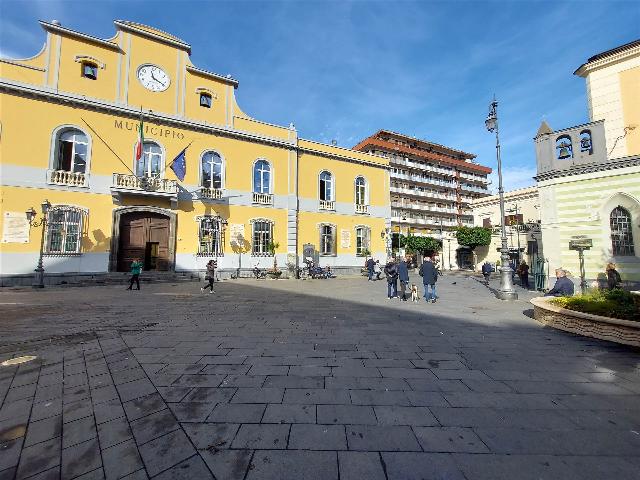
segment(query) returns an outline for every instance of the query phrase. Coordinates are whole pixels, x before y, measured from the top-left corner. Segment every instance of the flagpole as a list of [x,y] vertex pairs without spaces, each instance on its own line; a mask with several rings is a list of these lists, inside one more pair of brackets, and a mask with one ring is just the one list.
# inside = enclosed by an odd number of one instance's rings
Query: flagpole
[[98,133],[84,118],[80,117],[81,119],[87,126],[104,144],[114,155],[125,167],[131,174],[135,176],[135,174],[112,148]]
[[[180,155],[177,155],[170,163],[165,165],[165,172],[166,170],[166,169],[171,167],[171,166]],[[186,151],[193,142],[193,140],[180,152],[181,153],[185,151]]]

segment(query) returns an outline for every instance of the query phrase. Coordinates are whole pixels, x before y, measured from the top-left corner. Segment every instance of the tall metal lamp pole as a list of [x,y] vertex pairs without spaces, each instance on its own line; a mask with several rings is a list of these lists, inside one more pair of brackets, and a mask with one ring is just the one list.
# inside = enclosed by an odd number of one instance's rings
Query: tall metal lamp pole
[[40,221],[34,221],[37,212],[32,207],[25,212],[30,225],[34,227],[42,226],[40,246],[39,257],[38,263],[35,272],[34,282],[32,285],[33,288],[44,288],[44,275],[43,258],[45,235],[47,223],[48,212],[51,206],[50,201],[44,200],[41,205],[43,216]]
[[498,190],[499,194],[499,201],[501,217],[501,283],[496,295],[498,299],[507,300],[516,300],[518,296],[515,290],[512,280],[512,272],[508,250],[505,220],[504,191],[503,187],[502,170],[500,151],[497,110],[498,103],[494,96],[494,99],[490,105],[490,111],[485,122],[486,127],[489,132],[495,132],[496,138],[496,151],[498,171],[499,186]]

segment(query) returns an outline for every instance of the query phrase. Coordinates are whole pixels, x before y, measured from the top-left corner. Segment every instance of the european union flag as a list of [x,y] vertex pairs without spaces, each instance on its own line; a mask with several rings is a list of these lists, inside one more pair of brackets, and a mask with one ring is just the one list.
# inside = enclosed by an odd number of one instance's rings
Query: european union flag
[[174,172],[176,176],[180,181],[184,181],[184,179],[186,172],[186,148],[180,152],[172,162],[170,167]]

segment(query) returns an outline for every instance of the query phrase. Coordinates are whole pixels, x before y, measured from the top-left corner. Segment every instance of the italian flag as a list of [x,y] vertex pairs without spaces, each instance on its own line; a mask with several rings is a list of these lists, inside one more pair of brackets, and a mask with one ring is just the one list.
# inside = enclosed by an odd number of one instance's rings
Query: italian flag
[[138,139],[137,141],[135,150],[136,160],[138,160],[142,157],[143,149],[144,136],[143,135],[143,122],[141,118],[138,128]]

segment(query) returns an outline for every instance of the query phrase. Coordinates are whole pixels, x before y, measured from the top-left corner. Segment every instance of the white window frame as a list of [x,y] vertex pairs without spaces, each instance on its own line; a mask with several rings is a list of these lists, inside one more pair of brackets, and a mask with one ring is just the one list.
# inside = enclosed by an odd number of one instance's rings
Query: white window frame
[[[271,253],[268,247],[269,243],[273,242],[274,234],[274,222],[269,219],[260,218],[251,220],[252,227],[251,246],[251,256],[271,256]],[[262,227],[260,232],[261,235],[260,240],[256,243],[256,233],[257,235],[256,226]],[[266,230],[262,228],[265,224],[267,226]]]
[[[142,156],[139,160],[135,160],[135,151],[134,152],[134,172],[137,177],[164,178],[164,173],[165,151],[162,145],[158,142],[154,140],[145,138],[143,144],[143,152]],[[150,166],[152,164],[149,158],[148,167],[142,176],[138,170],[138,165],[143,159],[147,153],[145,153],[145,145],[154,145],[158,147],[161,153],[152,153],[152,155],[160,155],[159,163],[160,169],[157,174],[151,174]]]
[[[47,213],[47,228],[45,233],[44,252],[45,255],[69,256],[80,255],[82,251],[82,240],[84,236],[84,230],[86,223],[88,211],[80,207],[69,205],[56,205],[51,207]],[[69,228],[75,225],[75,249],[68,248]],[[52,242],[54,238],[54,226],[60,226],[59,231],[60,240],[58,249],[52,249]],[[53,222],[53,216],[60,212],[64,213],[64,217],[61,222]]]
[[[222,155],[218,152],[214,150],[206,150],[201,154],[200,161],[200,184],[202,187],[216,189],[224,189],[225,179],[225,161]],[[220,187],[212,187],[212,181],[209,181],[210,185],[205,185],[204,171],[205,161],[205,157],[209,154],[213,154],[217,155],[220,160]]]
[[[272,164],[268,160],[263,158],[258,158],[253,164],[251,172],[252,189],[253,193],[272,194],[273,186],[273,179],[274,171]],[[261,170],[260,179],[261,188],[259,190],[255,180],[255,174],[259,164],[263,162],[267,164],[269,170]],[[267,192],[265,190],[264,172],[268,172],[269,176],[268,181],[266,184]]]
[[[321,223],[319,226],[319,252],[320,256],[336,256],[337,248],[337,226],[333,224],[325,223]],[[327,236],[329,236],[330,242],[329,249],[325,249]],[[330,229],[328,234],[326,233],[326,229]]]
[[[365,225],[356,225],[355,229],[356,235],[356,256],[365,256],[362,250],[371,250],[371,228]],[[359,232],[363,232],[361,236],[359,236]],[[358,244],[360,240],[360,245]]]
[[[318,197],[320,201],[324,201],[331,202],[335,201],[335,177],[330,171],[326,170],[322,170],[318,176]],[[329,196],[326,195],[327,185],[329,185]],[[330,179],[323,179],[324,174],[328,175]]]
[[[365,177],[360,175],[355,178],[354,183],[354,203],[357,205],[369,205],[369,194],[368,183]],[[362,195],[362,199],[363,203],[358,203],[358,190],[359,188],[358,181],[360,179],[365,183],[361,186],[363,190]]]
[[[85,164],[84,175],[88,175],[90,171],[91,151],[92,144],[90,136],[82,129],[74,125],[66,124],[57,127],[52,131],[49,168],[54,171],[67,171],[59,168],[59,157],[61,145],[61,137],[66,133],[70,131],[76,131],[84,135],[87,142],[86,147]],[[74,154],[72,154],[72,163],[70,172],[73,172],[73,158]],[[74,153],[75,151],[75,144],[74,146]]]

